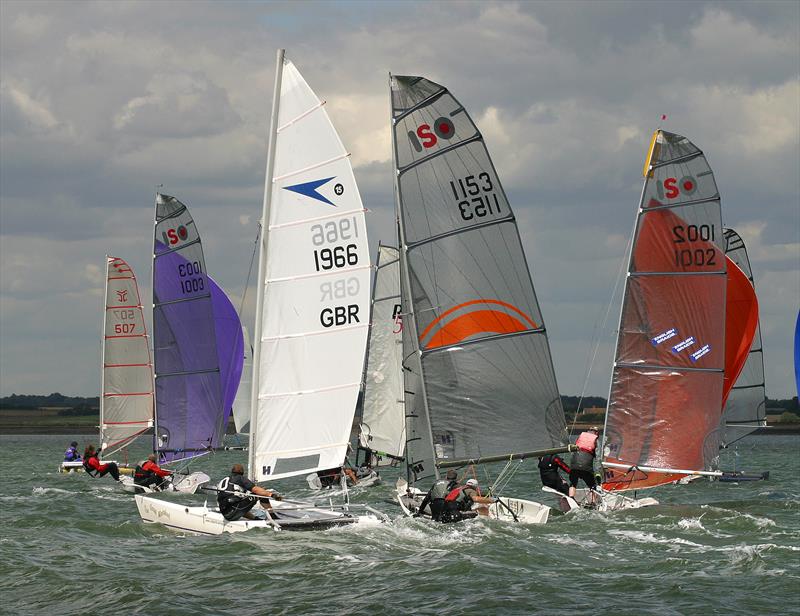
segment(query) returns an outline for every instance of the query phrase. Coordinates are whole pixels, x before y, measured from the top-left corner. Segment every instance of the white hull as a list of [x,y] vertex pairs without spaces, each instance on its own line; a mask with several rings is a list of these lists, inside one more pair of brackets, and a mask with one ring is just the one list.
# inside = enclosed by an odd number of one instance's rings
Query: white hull
[[[137,494],[135,500],[142,520],[146,523],[158,523],[177,530],[210,535],[216,535],[268,528],[276,530],[315,530],[362,522],[378,522],[382,520],[376,515],[358,516],[350,512],[307,505],[303,506],[279,501],[271,501],[276,519],[226,521],[217,508],[210,508],[206,505],[200,506],[186,506],[179,503]],[[258,506],[253,510],[258,511]]]
[[210,482],[210,478],[207,474],[200,472],[196,472],[188,475],[180,475],[172,480],[168,480],[159,487],[146,486],[136,485],[132,477],[121,477],[120,481],[125,492],[137,494],[145,494],[164,491],[188,493],[193,495],[199,489]]
[[[363,488],[381,484],[381,479],[379,473],[373,470],[366,476],[358,478],[358,484],[353,484],[348,480],[347,484],[350,488],[354,487]],[[306,476],[306,481],[310,489],[315,490],[334,489],[338,487],[338,484],[324,488],[320,479],[316,473],[312,473]]]
[[75,461],[73,462],[65,461],[60,464],[59,469],[59,473],[80,472],[85,472],[82,461]]
[[559,509],[565,513],[577,509],[591,509],[603,512],[633,509],[660,504],[656,499],[650,497],[640,498],[631,498],[616,492],[603,491],[602,493],[593,492],[584,488],[576,490],[574,499],[551,488],[544,486],[543,491],[553,494],[558,499]]
[[[488,518],[508,522],[514,522],[524,524],[545,524],[548,520],[551,508],[536,502],[522,499],[501,497],[498,502],[488,505],[489,513]],[[397,485],[396,498],[406,516],[412,516],[424,498],[425,493],[414,487],[408,488],[406,482],[400,478]],[[429,518],[427,514],[423,517]]]

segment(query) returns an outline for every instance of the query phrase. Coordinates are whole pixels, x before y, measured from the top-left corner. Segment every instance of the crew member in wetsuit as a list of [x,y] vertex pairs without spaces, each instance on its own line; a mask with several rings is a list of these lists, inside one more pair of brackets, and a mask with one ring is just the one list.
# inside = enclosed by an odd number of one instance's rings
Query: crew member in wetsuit
[[156,462],[156,458],[155,454],[150,454],[147,459],[138,465],[134,472],[134,483],[141,486],[155,486],[160,487],[167,483],[167,478],[172,477],[172,472],[161,468]]
[[[220,482],[218,486],[219,491],[217,499],[220,511],[225,519],[229,521],[235,521],[244,517],[248,519],[257,519],[250,511],[259,500],[263,508],[267,510],[271,509],[269,498],[273,498],[277,500],[282,500],[281,496],[276,492],[262,488],[244,476],[244,467],[240,464],[234,464],[231,470],[231,474]],[[251,495],[267,497],[258,499]]]
[[[445,513],[442,517],[448,521],[455,521],[479,515],[487,516],[489,512],[487,505],[496,502],[496,499],[480,495],[479,486],[477,479],[472,478],[467,480],[464,486],[458,487],[451,491],[445,498],[446,504]],[[473,504],[478,506],[473,509]]]
[[453,468],[447,471],[445,479],[440,479],[436,481],[426,495],[417,510],[413,515],[416,517],[422,516],[426,507],[430,504],[430,511],[432,520],[436,521],[440,521],[445,510],[445,497],[458,486],[457,473]]
[[72,441],[69,446],[66,450],[64,456],[64,462],[70,462],[81,461],[82,459],[80,454],[78,451],[78,444],[76,441]]
[[577,486],[579,480],[583,480],[587,487],[591,490],[595,490],[597,486],[594,471],[594,462],[599,431],[598,427],[593,427],[588,430],[580,434],[576,442],[577,450],[573,453],[570,464],[571,469],[569,475],[570,481],[569,496],[574,498]]
[[120,475],[118,467],[115,462],[101,463],[99,459],[99,454],[93,445],[88,445],[84,453],[83,465],[88,474],[94,477],[102,477],[109,473],[115,481],[120,481]]
[[560,476],[559,469],[563,470],[569,475],[570,469],[557,454],[548,454],[539,458],[538,468],[539,468],[541,480],[543,485],[549,487],[567,495],[569,491],[569,484]]
[[317,471],[322,488],[330,488],[338,485],[341,480],[342,474],[346,476],[351,485],[355,485],[359,482],[355,472],[347,466],[343,466],[335,468]]

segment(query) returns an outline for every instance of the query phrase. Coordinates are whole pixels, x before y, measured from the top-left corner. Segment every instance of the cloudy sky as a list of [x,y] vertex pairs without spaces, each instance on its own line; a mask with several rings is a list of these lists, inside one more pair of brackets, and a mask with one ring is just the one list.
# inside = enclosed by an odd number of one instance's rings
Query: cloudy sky
[[[157,184],[189,205],[203,237],[208,269],[238,303],[243,293],[261,205],[276,48],[283,47],[322,99],[351,154],[368,217],[372,242],[393,240],[393,206],[387,73],[422,75],[449,87],[479,124],[516,214],[546,322],[562,394],[580,394],[595,341],[600,341],[586,393],[606,396],[619,308],[617,299],[603,323],[639,199],[642,163],[651,133],[667,113],[666,129],[686,135],[707,153],[723,198],[723,223],[738,230],[748,245],[760,300],[768,396],[793,397],[792,341],[800,294],[800,2],[383,3],[15,2],[0,3],[0,394],[60,392],[73,395],[98,394],[104,254],[126,258],[137,272],[148,304],[154,192]],[[252,322],[254,291],[246,294],[245,320]]]

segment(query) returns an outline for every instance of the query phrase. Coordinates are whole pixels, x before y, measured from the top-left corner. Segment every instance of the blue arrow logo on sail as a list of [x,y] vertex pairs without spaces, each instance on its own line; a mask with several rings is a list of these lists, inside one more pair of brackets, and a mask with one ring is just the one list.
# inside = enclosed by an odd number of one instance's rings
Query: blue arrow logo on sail
[[336,207],[336,205],[316,190],[336,177],[335,175],[331,177],[327,178],[284,187],[286,189]]

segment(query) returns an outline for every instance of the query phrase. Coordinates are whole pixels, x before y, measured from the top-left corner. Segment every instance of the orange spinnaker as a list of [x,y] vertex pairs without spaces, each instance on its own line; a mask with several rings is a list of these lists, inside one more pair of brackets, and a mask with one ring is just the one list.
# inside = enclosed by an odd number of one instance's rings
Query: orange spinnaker
[[479,333],[511,333],[528,329],[521,321],[506,313],[493,310],[478,310],[459,316],[445,324],[431,338],[425,348],[430,349],[457,343]]
[[727,280],[725,326],[725,372],[721,410],[724,408],[730,391],[746,363],[758,324],[758,303],[754,288],[748,278],[734,262],[726,257],[727,263]]

